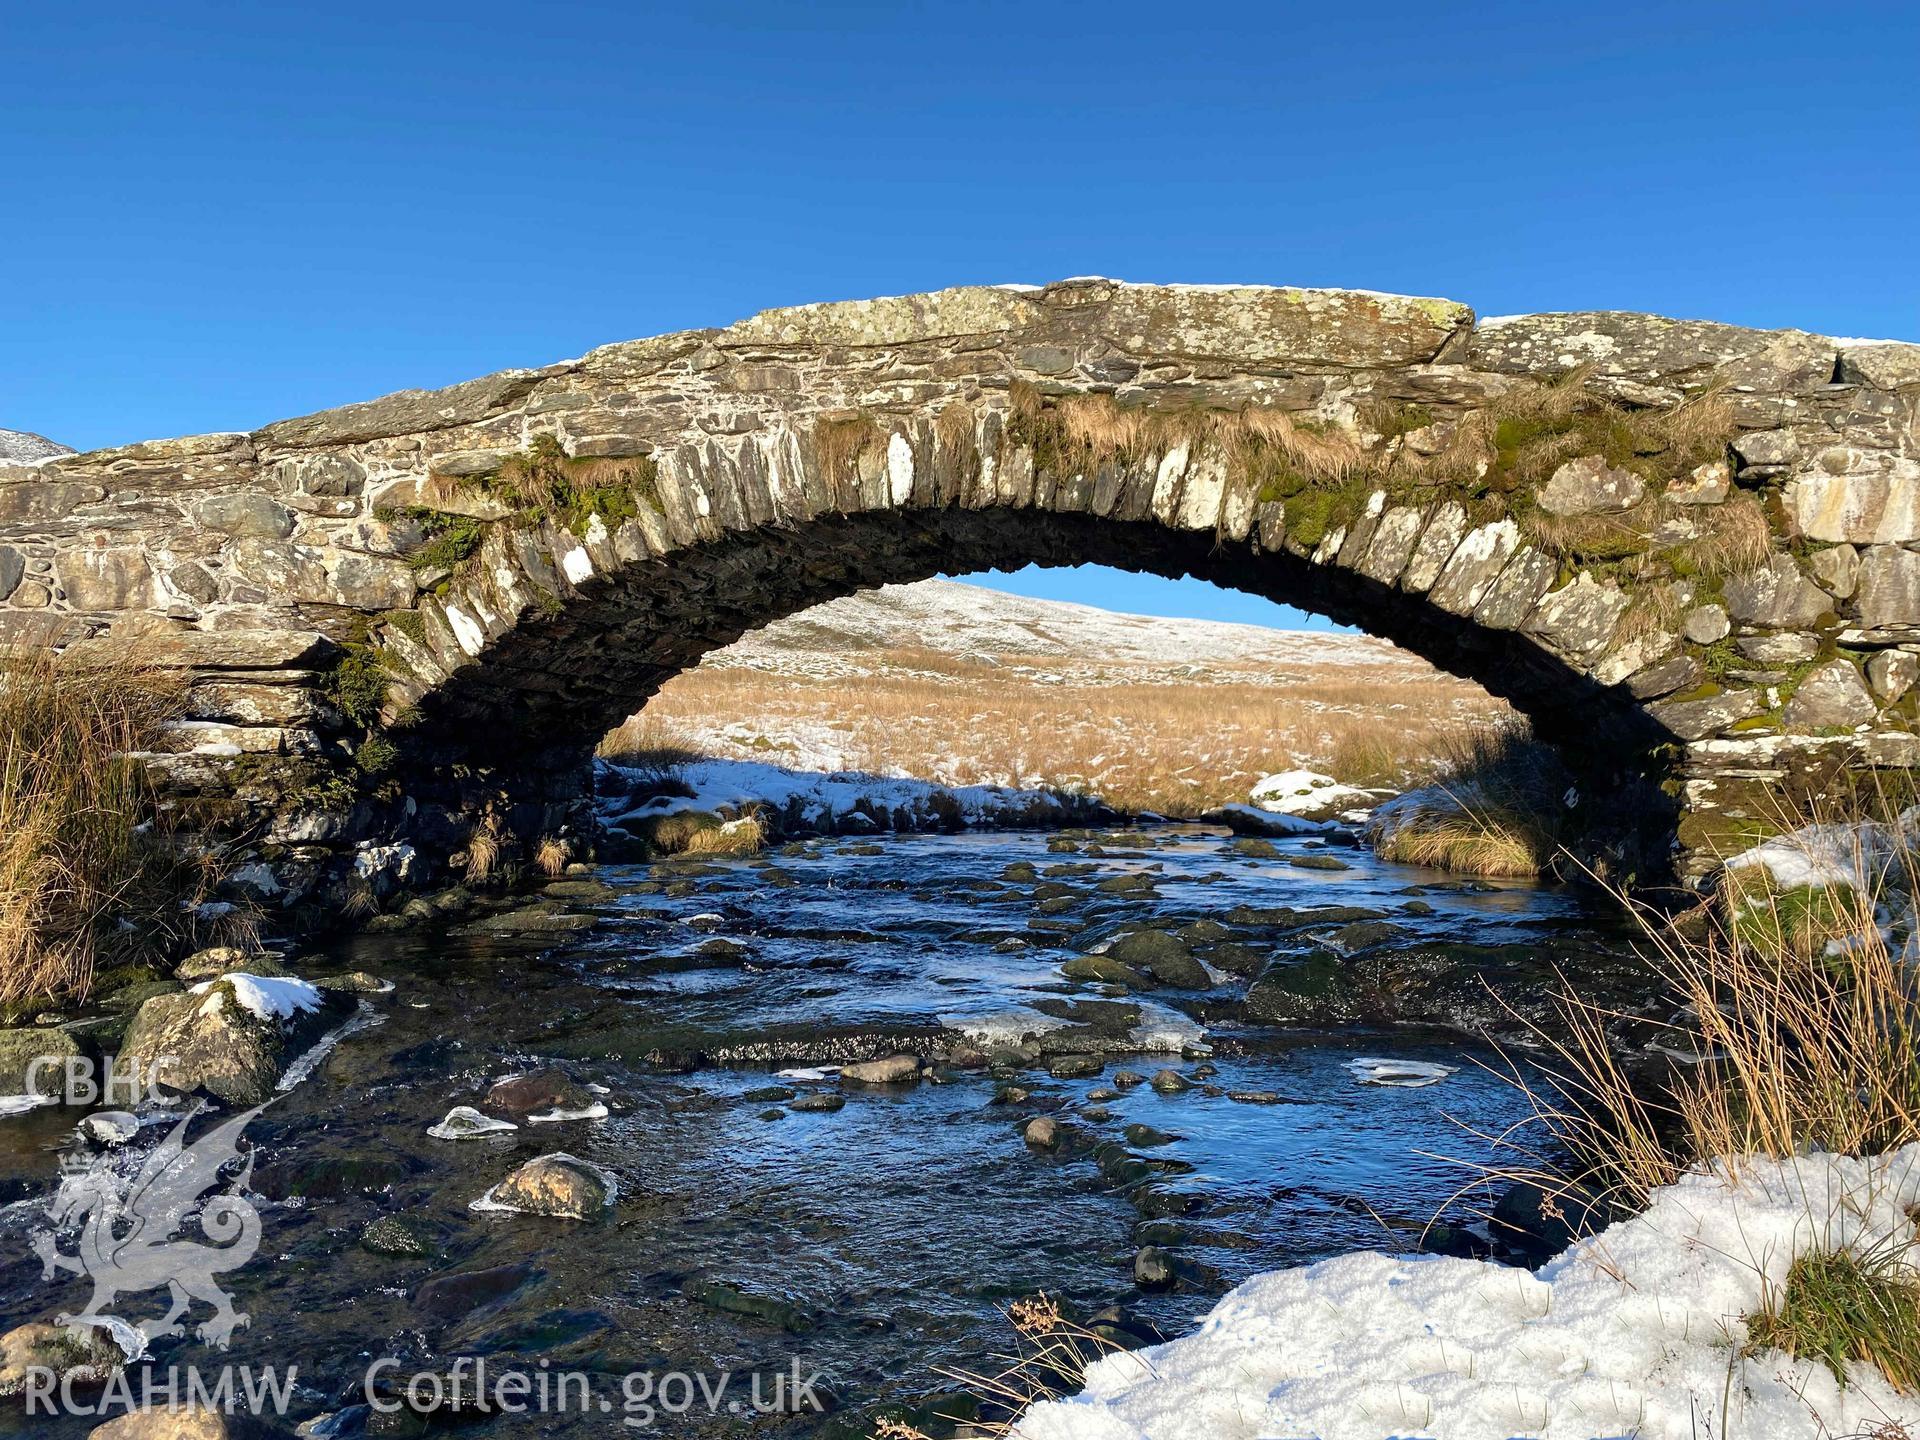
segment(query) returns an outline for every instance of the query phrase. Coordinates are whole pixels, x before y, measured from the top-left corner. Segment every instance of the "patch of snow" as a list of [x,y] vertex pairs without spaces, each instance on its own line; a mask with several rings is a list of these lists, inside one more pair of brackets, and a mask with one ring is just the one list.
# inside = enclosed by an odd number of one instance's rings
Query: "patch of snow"
[[1576,1244],[1536,1274],[1482,1260],[1362,1252],[1251,1278],[1220,1300],[1193,1335],[1161,1346],[1106,1356],[1090,1366],[1082,1393],[1030,1407],[1012,1432],[1025,1440],[1254,1440],[1258,1437],[1375,1440],[1388,1435],[1455,1440],[1588,1440],[1598,1436],[1675,1440],[1732,1434],[1759,1440],[1874,1433],[1883,1424],[1920,1425],[1920,1398],[1899,1394],[1870,1365],[1852,1364],[1843,1388],[1819,1359],[1793,1359],[1776,1350],[1745,1356],[1745,1317],[1779,1290],[1794,1259],[1815,1249],[1920,1255],[1920,1235],[1907,1212],[1920,1198],[1920,1145],[1869,1160],[1827,1154],[1715,1167],[1657,1191],[1646,1211]]
[[1332,813],[1359,805],[1370,806],[1376,797],[1374,792],[1340,783],[1332,777],[1311,770],[1297,769],[1268,775],[1255,784],[1249,793],[1249,800],[1258,809],[1272,813],[1303,815],[1318,819]]
[[89,1139],[106,1146],[116,1146],[124,1144],[138,1134],[142,1123],[137,1115],[124,1111],[100,1111],[89,1115],[80,1122],[78,1130]]
[[1130,1043],[1143,1052],[1154,1053],[1212,1053],[1204,1027],[1183,1013],[1155,1002],[1142,1000],[1139,1004],[1141,1019],[1130,1033]]
[[987,1014],[943,1014],[936,1017],[940,1024],[963,1035],[978,1046],[1017,1044],[1029,1036],[1069,1027],[1074,1022],[1023,1007]]
[[917,648],[978,657],[1011,656],[1099,662],[1123,666],[1262,665],[1304,664],[1425,669],[1424,663],[1377,637],[1314,631],[1286,630],[1258,625],[1129,614],[1071,602],[1034,599],[964,582],[935,579],[887,586],[830,601],[764,627],[703,659],[703,666],[820,675],[822,655],[835,657],[849,673],[860,673],[862,652]]
[[595,1120],[607,1118],[610,1112],[606,1104],[596,1101],[584,1106],[571,1109],[560,1107],[527,1117],[529,1124],[545,1124],[584,1120]]
[[1841,886],[1872,894],[1893,882],[1893,888],[1905,888],[1905,859],[1920,842],[1920,806],[1902,813],[1892,824],[1879,822],[1816,824],[1766,840],[1726,861],[1728,871],[1759,866],[1767,870],[1775,887],[1782,890],[1811,886]]
[[25,1114],[40,1108],[61,1103],[58,1095],[42,1095],[30,1094],[0,1094],[0,1119]]
[[222,982],[230,985],[237,1003],[260,1018],[278,1021],[320,1008],[322,1001],[319,990],[307,982],[292,978],[256,976],[245,972],[231,972],[214,979],[203,981],[191,987],[190,993],[203,994]]
[[805,1082],[825,1081],[837,1076],[841,1067],[837,1066],[789,1067],[776,1072],[776,1078],[788,1079]]

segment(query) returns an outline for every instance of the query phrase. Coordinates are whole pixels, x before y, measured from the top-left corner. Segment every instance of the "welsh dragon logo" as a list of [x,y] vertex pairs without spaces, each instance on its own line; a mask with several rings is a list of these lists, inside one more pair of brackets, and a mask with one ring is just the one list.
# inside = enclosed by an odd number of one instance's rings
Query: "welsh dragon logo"
[[[184,1133],[203,1107],[192,1108],[127,1180],[108,1162],[66,1175],[48,1207],[49,1225],[35,1233],[33,1244],[47,1280],[63,1269],[93,1280],[93,1296],[82,1311],[57,1317],[62,1325],[131,1329],[146,1341],[180,1335],[196,1300],[215,1312],[194,1330],[199,1340],[225,1350],[235,1329],[249,1324],[249,1315],[237,1311],[215,1277],[248,1264],[261,1243],[258,1212],[242,1193],[252,1173],[252,1153],[220,1193],[222,1172],[240,1161],[239,1138],[264,1105],[229,1119],[188,1145]],[[172,1303],[165,1315],[134,1325],[108,1312],[120,1295],[166,1287]],[[197,1212],[198,1227],[212,1244],[174,1237]],[[77,1238],[77,1252],[69,1256],[60,1249],[61,1238]]]

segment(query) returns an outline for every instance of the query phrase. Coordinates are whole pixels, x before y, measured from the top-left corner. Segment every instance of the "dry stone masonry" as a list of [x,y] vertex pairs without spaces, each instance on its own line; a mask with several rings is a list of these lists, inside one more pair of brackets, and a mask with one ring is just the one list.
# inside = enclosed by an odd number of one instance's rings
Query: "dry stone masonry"
[[582,799],[591,744],[677,672],[755,625],[858,588],[992,566],[1094,562],[1205,578],[1318,610],[1390,638],[1510,699],[1591,772],[1587,804],[1621,795],[1685,874],[1701,874],[1716,848],[1767,826],[1779,796],[1834,788],[1866,768],[1914,766],[1920,646],[1920,348],[1608,312],[1481,319],[1457,302],[1339,291],[1138,286],[1079,279],[1038,289],[985,287],[772,311],[728,327],[612,345],[574,361],[356,404],[258,430],[0,462],[0,642],[89,647],[130,643],[192,682],[190,711],[152,766],[183,822],[234,846],[242,881],[273,902],[338,905],[349,888],[389,904],[459,861],[478,833],[511,849],[557,833],[591,845]]

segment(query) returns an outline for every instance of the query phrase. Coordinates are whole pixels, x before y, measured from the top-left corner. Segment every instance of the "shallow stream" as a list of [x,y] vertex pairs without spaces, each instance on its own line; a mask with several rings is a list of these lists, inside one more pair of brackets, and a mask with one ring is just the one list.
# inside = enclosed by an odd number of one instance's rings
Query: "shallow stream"
[[[354,1403],[371,1362],[397,1358],[401,1377],[483,1354],[496,1370],[592,1372],[597,1400],[586,1414],[469,1417],[465,1435],[635,1433],[630,1372],[823,1372],[834,1412],[824,1417],[653,1412],[661,1434],[865,1435],[881,1402],[957,1407],[942,1371],[987,1369],[1013,1342],[1001,1307],[1043,1290],[1072,1313],[1139,1336],[1189,1329],[1224,1289],[1250,1273],[1359,1247],[1414,1249],[1428,1220],[1469,1221],[1468,1162],[1491,1158],[1486,1140],[1527,1113],[1493,1056],[1442,1030],[1353,1025],[1315,1031],[1256,1024],[1237,1008],[1248,961],[1325,944],[1361,911],[1385,918],[1397,944],[1510,943],[1613,957],[1620,942],[1568,892],[1524,884],[1471,884],[1299,839],[1252,856],[1217,829],[1180,825],[1099,838],[1004,833],[809,842],[758,859],[611,869],[558,887],[564,909],[600,917],[579,934],[364,937],[292,963],[303,974],[366,970],[396,986],[368,1003],[378,1023],[349,1037],[250,1124],[264,1241],[254,1262],[221,1278],[251,1322],[223,1355],[190,1338],[155,1344],[158,1366],[299,1366],[293,1421]],[[0,1331],[86,1302],[81,1279],[44,1280],[31,1247],[80,1112],[51,1108],[0,1122]],[[484,1140],[437,1142],[426,1129],[502,1076],[553,1066],[601,1096],[607,1118],[538,1124]],[[599,1224],[470,1212],[470,1203],[524,1159],[562,1149],[616,1178],[619,1203]],[[1137,994],[1061,975],[1061,963],[1143,925],[1187,936],[1209,984]],[[900,1051],[929,1057],[926,1081],[844,1092],[830,1067]],[[1367,1056],[1452,1066],[1441,1082],[1412,1089],[1364,1083],[1350,1063]],[[403,1217],[425,1254],[374,1254],[362,1236],[381,1217]],[[84,1436],[87,1421],[32,1419],[0,1407],[0,1433]],[[1171,1289],[1136,1284],[1136,1252],[1152,1245],[1173,1268]],[[1040,1151],[1022,1136],[1033,1116],[1053,1116],[1066,1143]],[[1275,912],[1330,906],[1336,919],[1300,926]],[[165,1306],[157,1292],[121,1299],[135,1319]],[[794,1110],[806,1095],[845,1093],[841,1109]],[[424,1433],[403,1415],[375,1423],[374,1433]],[[1175,1070],[1189,1088],[1130,1082]]]

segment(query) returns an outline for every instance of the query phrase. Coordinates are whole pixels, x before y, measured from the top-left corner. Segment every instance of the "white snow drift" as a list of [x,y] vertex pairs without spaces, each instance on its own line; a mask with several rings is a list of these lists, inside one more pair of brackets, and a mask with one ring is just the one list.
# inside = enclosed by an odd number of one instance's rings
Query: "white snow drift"
[[1578,1244],[1536,1274],[1483,1261],[1361,1253],[1255,1277],[1222,1298],[1194,1335],[1156,1348],[1108,1356],[1091,1367],[1083,1394],[1030,1408],[1015,1432],[1026,1440],[1380,1440],[1385,1437],[1685,1440],[1730,1435],[1745,1440],[1792,1440],[1866,1434],[1888,1421],[1920,1426],[1920,1400],[1896,1393],[1874,1368],[1856,1363],[1844,1389],[1821,1363],[1772,1352],[1743,1357],[1744,1320],[1808,1250],[1890,1248],[1920,1260],[1920,1235],[1906,1211],[1920,1201],[1920,1144],[1871,1160],[1822,1155],[1698,1174],[1657,1192],[1646,1212]]

